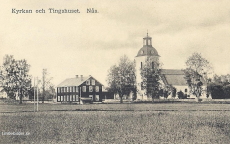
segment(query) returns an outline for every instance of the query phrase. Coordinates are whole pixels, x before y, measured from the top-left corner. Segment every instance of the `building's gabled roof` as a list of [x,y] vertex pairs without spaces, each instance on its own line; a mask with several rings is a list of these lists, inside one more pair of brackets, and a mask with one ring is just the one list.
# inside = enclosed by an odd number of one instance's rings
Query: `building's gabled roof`
[[[177,69],[161,69],[162,79],[164,83],[168,85],[172,85],[173,87],[173,85],[182,86],[187,86],[188,84],[187,85],[187,80],[185,78],[185,74],[183,70]],[[202,81],[204,85],[207,85],[204,79],[202,77],[201,81]]]
[[167,85],[178,86],[187,86],[187,82],[185,78],[184,72],[182,70],[178,69],[161,69],[161,75],[162,81],[165,82],[163,83]]
[[[88,77],[81,77],[69,78],[60,83],[57,87],[61,87],[74,86],[78,86],[85,82],[87,80],[92,77],[94,79],[98,82],[95,78],[91,76],[86,76]],[[102,85],[100,82],[99,83]]]
[[184,75],[184,72],[182,70],[178,69],[161,69],[161,74],[170,75]]
[[185,78],[184,77],[186,76],[182,75],[173,75],[175,74],[169,75],[165,74],[164,76],[163,74],[163,82],[168,85],[172,85],[173,87],[173,85],[182,86],[187,86],[187,82]]

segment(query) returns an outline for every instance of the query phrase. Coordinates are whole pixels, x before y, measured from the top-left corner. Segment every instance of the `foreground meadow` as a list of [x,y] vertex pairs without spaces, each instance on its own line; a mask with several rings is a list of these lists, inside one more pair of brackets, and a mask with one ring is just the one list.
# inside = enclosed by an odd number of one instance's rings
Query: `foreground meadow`
[[[36,113],[24,110],[24,112],[6,112],[8,113],[1,112],[0,123],[0,128],[1,132],[28,132],[30,135],[10,136],[1,134],[0,143],[224,143],[228,144],[230,140],[230,116],[229,105],[218,105],[206,104],[202,106],[202,104],[122,104],[100,105],[72,105],[68,107],[68,105],[57,105],[53,106],[49,105],[43,105],[40,112],[36,112]],[[22,108],[22,107],[31,109],[31,105],[17,106]],[[11,106],[8,105],[4,107],[14,107],[10,109],[15,111],[15,105]],[[48,111],[44,110],[47,106]],[[59,107],[58,111],[54,110]]]

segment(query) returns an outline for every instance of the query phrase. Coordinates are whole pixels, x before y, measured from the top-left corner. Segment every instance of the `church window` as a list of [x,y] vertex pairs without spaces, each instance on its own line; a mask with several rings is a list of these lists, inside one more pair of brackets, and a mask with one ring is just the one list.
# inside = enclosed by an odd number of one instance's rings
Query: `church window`
[[141,70],[142,68],[142,61],[141,63]]
[[152,62],[152,67],[154,70],[154,62]]
[[141,90],[144,90],[143,82],[141,82]]

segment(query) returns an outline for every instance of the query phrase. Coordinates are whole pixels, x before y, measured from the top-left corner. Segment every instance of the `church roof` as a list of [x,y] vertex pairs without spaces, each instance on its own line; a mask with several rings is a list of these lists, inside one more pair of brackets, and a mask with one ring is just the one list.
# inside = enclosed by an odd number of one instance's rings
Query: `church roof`
[[144,56],[159,56],[157,50],[153,47],[150,45],[144,45],[138,52],[137,56],[135,57]]
[[178,69],[163,69],[161,70],[162,78],[162,79],[165,84],[172,85],[183,86],[187,86],[187,82],[185,78],[184,78],[185,76],[183,71]]
[[174,75],[184,75],[184,72],[182,70],[178,69],[161,69],[161,74]]
[[[186,79],[185,80],[185,75],[183,71],[184,70],[176,69],[161,69],[162,79],[165,84],[172,85],[182,86],[186,86],[188,85]],[[202,77],[201,81],[205,84],[203,85],[206,85],[206,83],[204,79]]]

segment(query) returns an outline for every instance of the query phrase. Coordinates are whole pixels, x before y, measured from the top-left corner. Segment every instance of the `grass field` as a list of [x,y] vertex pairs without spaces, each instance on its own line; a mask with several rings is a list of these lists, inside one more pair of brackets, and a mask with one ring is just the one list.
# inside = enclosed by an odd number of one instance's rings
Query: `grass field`
[[230,140],[230,104],[209,104],[187,103],[158,103],[154,104],[99,104],[77,105],[45,104],[39,104],[39,112],[33,113],[33,104],[13,105],[0,104],[0,128],[1,132],[29,132],[29,135],[1,135],[0,143],[215,143],[228,144]]

